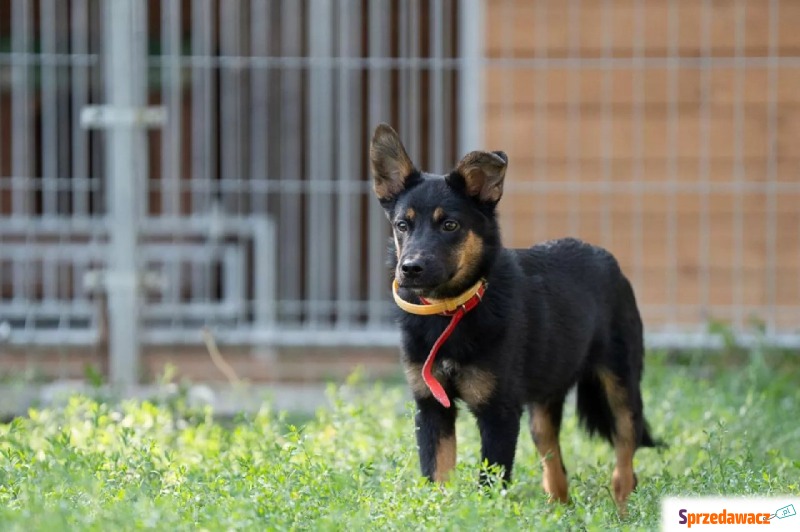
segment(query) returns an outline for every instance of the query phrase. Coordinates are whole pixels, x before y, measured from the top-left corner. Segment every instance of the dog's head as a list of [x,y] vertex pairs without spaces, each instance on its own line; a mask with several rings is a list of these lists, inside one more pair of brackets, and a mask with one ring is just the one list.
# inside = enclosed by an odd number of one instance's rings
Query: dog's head
[[375,131],[369,148],[374,190],[393,227],[395,255],[395,277],[401,287],[412,289],[420,295],[433,298],[451,297],[464,291],[486,273],[497,250],[501,244],[494,210],[502,195],[507,158],[504,152],[475,151],[466,155],[448,175],[436,175],[419,171],[411,161],[397,133],[388,125],[380,124]]

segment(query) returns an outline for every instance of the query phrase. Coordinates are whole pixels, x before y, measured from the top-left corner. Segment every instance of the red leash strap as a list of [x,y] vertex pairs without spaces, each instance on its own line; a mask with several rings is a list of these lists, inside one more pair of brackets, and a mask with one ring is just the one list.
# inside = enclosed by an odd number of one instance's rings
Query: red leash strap
[[463,309],[459,309],[452,317],[450,322],[434,344],[422,368],[422,376],[424,381],[432,393],[435,399],[448,409],[451,405],[450,401],[442,385],[432,374],[432,367],[436,356],[440,348],[449,337],[465,313]]
[[[465,314],[477,306],[480,302],[485,291],[485,282],[479,289],[473,297],[455,311],[443,313],[442,315],[451,316],[451,320],[445,329],[435,342],[422,368],[422,378],[437,401],[441,403],[444,407],[449,408],[451,403],[442,385],[432,374],[432,368],[437,354],[441,347],[450,336],[459,322]],[[428,304],[427,300],[421,299],[423,303]]]

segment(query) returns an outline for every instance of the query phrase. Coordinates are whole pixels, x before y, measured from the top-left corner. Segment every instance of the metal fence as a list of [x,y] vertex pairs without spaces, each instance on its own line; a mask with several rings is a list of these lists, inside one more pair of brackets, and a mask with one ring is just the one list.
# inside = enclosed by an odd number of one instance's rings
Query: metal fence
[[[797,130],[793,80],[798,78],[800,44],[780,41],[783,16],[791,22],[797,9],[791,2],[660,2],[629,1],[403,0],[149,0],[5,0],[0,6],[0,301],[0,342],[26,346],[110,342],[113,375],[132,374],[138,344],[198,344],[200,326],[211,325],[222,342],[271,345],[393,345],[397,337],[389,320],[388,275],[384,265],[388,226],[371,192],[365,151],[370,131],[381,120],[396,125],[419,167],[444,172],[463,152],[482,146],[507,149],[512,158],[507,197],[501,209],[507,242],[520,244],[571,233],[608,246],[622,258],[643,298],[651,344],[708,343],[704,321],[715,316],[714,289],[715,193],[727,194],[732,271],[725,273],[731,300],[718,315],[742,332],[750,313],[764,319],[769,341],[797,345],[800,310],[800,218],[780,198],[800,199],[797,157],[777,143]],[[763,301],[747,292],[747,263],[750,192],[759,196],[758,222],[766,265],[756,273],[768,294]],[[729,147],[718,143],[713,82],[720,71],[731,74]],[[753,106],[749,72],[764,73],[761,129],[747,125]],[[680,293],[682,262],[687,256],[696,261],[691,294]],[[660,269],[648,266],[651,241],[661,242]],[[732,33],[715,26],[719,9],[732,13]],[[692,138],[684,142],[684,107],[693,106]],[[697,93],[684,98],[684,73],[699,79]],[[717,156],[724,152],[728,179],[715,182]],[[663,226],[648,226],[650,208],[663,214]],[[744,30],[747,19],[766,32],[753,37]],[[688,43],[687,26],[696,30],[698,56]],[[750,143],[767,146],[760,160],[751,154]],[[699,237],[692,250],[681,244],[687,233]],[[663,126],[654,134],[650,128],[651,110]],[[696,228],[681,229],[685,216],[697,218]],[[697,200],[697,208],[686,214],[680,202]],[[747,47],[763,37],[766,47]],[[763,161],[763,173],[749,170]]]
[[490,1],[486,19],[488,40],[484,48],[486,142],[507,149],[511,160],[504,216],[506,243],[518,244],[573,233],[612,249],[632,278],[645,319],[650,345],[701,345],[720,341],[708,334],[708,322],[726,323],[742,342],[764,341],[791,346],[800,344],[800,160],[795,149],[800,117],[800,37],[794,28],[800,21],[800,3],[775,0],[760,2],[577,0],[562,2]]

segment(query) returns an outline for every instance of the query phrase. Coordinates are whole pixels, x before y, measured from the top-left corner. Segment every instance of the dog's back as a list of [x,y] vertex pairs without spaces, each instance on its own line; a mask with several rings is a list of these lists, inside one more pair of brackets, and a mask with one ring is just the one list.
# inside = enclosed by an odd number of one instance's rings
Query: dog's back
[[[543,401],[564,395],[577,381],[578,413],[589,433],[598,433],[612,442],[615,430],[613,413],[603,390],[603,371],[610,371],[620,382],[620,388],[637,390],[643,369],[643,343],[642,324],[632,288],[613,255],[604,249],[573,238],[564,238],[535,245],[530,248],[513,250],[525,279],[522,283],[529,335],[525,356],[526,374],[531,375],[546,368],[548,387],[537,378],[527,391],[527,402]],[[642,416],[634,416],[637,446],[655,446]],[[630,398],[640,406],[633,411],[641,411],[641,399],[637,392]]]

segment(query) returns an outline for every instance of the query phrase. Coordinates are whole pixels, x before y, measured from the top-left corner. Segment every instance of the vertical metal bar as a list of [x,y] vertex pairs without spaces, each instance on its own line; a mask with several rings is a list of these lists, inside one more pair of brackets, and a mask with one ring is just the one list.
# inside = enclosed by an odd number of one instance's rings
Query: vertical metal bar
[[[163,49],[162,78],[162,101],[167,111],[167,122],[162,131],[161,161],[161,216],[181,216],[184,207],[192,208],[192,201],[185,206],[183,201],[184,193],[182,185],[183,133],[183,69],[180,62],[182,57],[182,25],[183,17],[181,0],[164,0],[161,6],[161,36]],[[181,261],[174,259],[160,262],[161,270],[166,277],[167,281],[161,295],[161,302],[172,308],[177,307],[181,296],[183,279],[181,275]],[[191,174],[188,182],[191,187],[198,175]],[[194,145],[197,129],[189,135]],[[177,322],[178,316],[173,314],[171,318]],[[192,114],[193,126],[196,115]],[[195,28],[192,20],[192,35]],[[192,100],[198,95],[193,92]]]
[[34,304],[30,304],[36,302],[36,283],[41,277],[41,258],[36,253],[31,253],[28,257],[28,263],[24,273],[25,291],[25,299],[29,304],[29,311],[26,317],[25,329],[33,329],[34,323]]
[[[217,127],[217,111],[219,103],[216,90],[217,66],[211,61],[217,54],[217,25],[215,25],[215,8],[218,4],[209,0],[199,0],[192,4],[192,52],[195,57],[209,62],[202,62],[203,67],[193,66],[193,81],[194,89],[192,101],[193,147],[193,164],[191,184],[192,192],[191,215],[218,216],[220,183],[217,179],[217,167],[219,148],[216,137]],[[207,303],[210,297],[209,291],[208,274],[211,267],[210,262],[200,263],[192,261],[190,257],[182,256],[181,261],[190,271],[190,283],[189,298],[192,303]]]
[[206,279],[207,270],[203,267],[204,264],[192,261],[182,253],[181,260],[190,271],[190,286],[189,301],[192,303],[207,303],[208,299]]
[[733,176],[735,184],[734,193],[733,225],[734,233],[734,246],[732,276],[732,298],[735,328],[742,330],[744,326],[744,246],[744,191],[745,177],[744,154],[744,110],[745,48],[745,25],[746,5],[743,0],[737,0],[734,7],[735,11],[734,98],[734,163]]
[[[409,82],[409,72],[414,67],[406,66],[400,66],[398,69],[398,89],[397,94],[398,116],[398,130],[401,135],[408,135],[410,129],[409,125],[410,119]],[[398,6],[398,28],[397,32],[398,42],[398,58],[403,59],[408,59],[410,55],[409,51],[410,45],[410,32],[411,24],[409,14],[410,6],[410,2],[400,2]]]
[[[117,122],[110,125],[107,163],[110,242],[108,262],[108,279],[110,326],[110,377],[115,385],[126,387],[135,384],[138,376],[139,336],[138,245],[138,219],[142,202],[143,169],[137,148],[143,147],[144,133],[133,125]],[[136,30],[141,21],[143,6],[136,0],[118,0],[104,5],[104,62],[108,103],[113,110],[128,110],[142,105],[143,99],[136,82],[147,74],[142,69],[141,59],[146,53],[146,36]]]
[[442,45],[442,58],[451,61],[445,66],[444,61],[440,66],[442,77],[442,105],[440,112],[442,123],[442,131],[441,148],[443,161],[441,171],[446,172],[454,162],[454,153],[458,140],[456,136],[457,127],[454,123],[454,110],[458,102],[453,105],[451,96],[453,92],[454,78],[457,68],[453,66],[454,53],[452,24],[453,16],[453,0],[441,0],[442,6],[442,25],[439,35]]
[[332,262],[331,199],[330,189],[324,182],[329,181],[333,170],[332,91],[331,51],[333,44],[332,26],[333,12],[331,2],[327,0],[308,0],[308,35],[309,56],[313,61],[309,71],[309,78],[307,127],[309,142],[307,157],[308,180],[310,185],[307,218],[306,252],[308,259],[308,313],[310,326],[318,326],[327,314],[326,308],[331,298],[331,277],[329,273]]
[[778,229],[777,210],[777,190],[778,170],[777,166],[778,128],[778,96],[777,92],[779,67],[779,0],[770,0],[768,17],[769,21],[769,32],[767,79],[767,141],[768,151],[766,173],[767,186],[766,191],[766,206],[767,212],[766,235],[766,299],[768,312],[766,317],[768,335],[774,334],[776,330],[777,268],[777,233]]
[[[410,67],[408,101],[409,99],[409,119],[408,130],[401,133],[407,141],[406,147],[411,158],[419,165],[428,162],[415,159],[421,157],[421,141],[423,137],[421,127],[421,99],[420,95],[421,83],[420,67],[418,63]],[[420,58],[421,35],[419,29],[421,25],[420,16],[420,0],[408,0],[410,34],[408,55],[410,59],[416,60]]]
[[58,287],[56,254],[46,252],[42,254],[42,268],[41,272],[42,276],[39,280],[42,284],[41,301],[45,303],[57,302],[58,298]]
[[[352,268],[344,254],[352,245],[352,239],[349,234],[351,228],[348,210],[353,203],[348,186],[352,178],[350,167],[352,153],[350,147],[349,128],[351,118],[349,114],[350,65],[346,62],[350,55],[350,36],[351,28],[348,13],[353,7],[348,0],[339,0],[336,4],[334,18],[333,38],[336,48],[335,55],[338,62],[335,66],[335,91],[333,132],[336,138],[335,147],[336,174],[337,178],[335,197],[331,199],[336,205],[334,210],[335,224],[338,229],[335,233],[336,244],[333,250],[335,263],[335,287],[333,291],[336,299],[334,322],[336,329],[347,329],[352,321],[353,312],[352,299],[348,299],[346,293],[351,288],[349,272]],[[401,41],[403,29],[402,23],[398,33]],[[353,260],[353,269],[358,262]],[[400,91],[404,90],[401,84]],[[402,11],[402,5],[398,9]],[[400,48],[402,54],[402,44]]]
[[668,88],[667,172],[669,184],[667,200],[667,258],[669,262],[666,269],[667,299],[666,297],[668,326],[677,326],[679,318],[678,307],[678,277],[679,261],[677,244],[678,240],[677,190],[678,186],[678,156],[679,96],[679,16],[677,3],[671,2],[668,9],[668,39],[669,45],[667,65],[668,75]]
[[[190,184],[192,195],[191,214],[209,213],[212,202],[212,182],[216,173],[216,159],[215,128],[216,92],[214,88],[213,65],[192,66],[192,174]],[[192,5],[192,56],[201,59],[210,59],[214,49],[214,36],[211,4],[210,0],[196,0]]]
[[[31,90],[27,61],[20,61],[12,64],[12,129],[14,133],[12,137],[12,213],[16,216],[24,216],[29,213],[30,201],[31,159],[32,150],[30,120],[30,104]],[[12,11],[11,40],[14,53],[27,58],[30,52],[31,26],[31,4],[26,0],[14,0]]]
[[[66,279],[66,284],[72,285],[67,302],[70,306],[75,306],[77,302],[88,298],[88,294],[84,293],[83,282],[84,276],[88,268],[86,259],[82,257],[76,257],[71,263],[70,275]],[[87,327],[92,328],[96,326],[96,323],[89,323]]]
[[[222,61],[219,67],[219,97],[220,115],[219,119],[220,173],[218,177],[219,194],[214,204],[213,211],[218,220],[224,220],[225,216],[241,214],[243,209],[244,189],[242,156],[243,138],[242,87],[240,59],[242,32],[241,2],[219,2],[218,22],[219,42],[219,54]],[[204,280],[206,284],[203,302],[212,309],[217,300],[216,285],[221,281],[217,268],[222,250],[219,246],[219,242],[215,242],[213,258],[205,264]],[[206,315],[206,320],[215,318]]]
[[[350,126],[349,130],[352,146],[352,157],[351,170],[353,174],[353,187],[350,191],[353,202],[350,212],[353,227],[361,227],[365,216],[362,198],[367,190],[371,190],[371,186],[367,161],[369,148],[365,141],[365,130],[363,126],[365,92],[363,84],[364,74],[364,67],[358,66],[351,71],[351,85],[349,90]],[[361,282],[367,275],[360,239],[354,229],[347,237],[355,239],[351,248],[355,257],[358,257],[357,265],[350,271],[352,296],[351,301],[355,310],[354,321],[362,318],[364,309]],[[363,20],[366,15],[359,0],[355,0],[355,7],[350,13],[350,52],[353,57],[363,58],[365,54],[364,45]],[[371,201],[370,192],[366,192],[367,198]]]
[[[25,218],[30,212],[30,181],[34,178],[31,174],[32,133],[30,126],[30,107],[31,89],[27,62],[21,61],[11,65],[12,93],[11,97],[12,109],[11,114],[12,130],[11,143],[12,155],[11,160],[12,216]],[[12,6],[11,44],[13,52],[27,58],[30,51],[31,27],[31,16],[30,3],[26,0],[15,0]],[[12,284],[13,299],[19,301],[29,301],[29,284],[26,279],[31,266],[28,260],[16,260],[12,262],[13,279]]]
[[[386,223],[382,210],[376,201],[370,196],[368,200],[368,237],[369,241],[368,252],[368,296],[369,300],[368,323],[371,327],[380,325],[383,305],[388,291],[384,264],[385,260],[384,250],[387,234]],[[368,40],[369,54],[371,59],[388,57],[389,31],[390,15],[387,4],[372,2],[368,3]],[[389,121],[391,117],[388,101],[389,78],[386,71],[371,65],[368,76],[369,90],[369,124],[370,130],[383,121]]]
[[635,286],[643,286],[643,247],[644,243],[643,226],[643,199],[641,189],[644,173],[643,169],[644,145],[644,121],[645,87],[644,83],[645,69],[645,0],[637,0],[635,5],[634,22],[633,63],[634,72],[633,81],[633,143],[632,183],[634,187],[633,200],[633,232],[632,236],[633,258],[633,277]]
[[219,262],[222,270],[220,281],[222,285],[220,307],[223,313],[232,313],[238,321],[246,314],[246,278],[247,273],[244,256],[240,249],[231,249],[227,247],[221,246],[213,259],[215,263]]
[[220,100],[221,112],[219,128],[224,134],[220,135],[221,153],[221,174],[219,178],[221,189],[223,212],[227,214],[237,214],[241,213],[242,183],[242,123],[244,118],[242,113],[241,68],[236,60],[241,55],[241,21],[240,2],[219,2],[220,14],[220,54],[226,61],[220,65]]
[[168,121],[162,135],[161,157],[162,161],[160,188],[161,200],[161,215],[179,216],[181,201],[181,173],[183,102],[182,97],[181,38],[182,9],[181,0],[163,0],[161,7],[161,37],[163,49],[162,60],[162,101],[167,110]]
[[[282,185],[301,184],[302,178],[302,93],[302,71],[286,67],[281,73],[281,83],[280,108],[281,136],[277,141],[280,145],[280,177]],[[283,187],[280,200],[279,241],[281,245],[279,262],[280,282],[280,299],[294,301],[301,297],[302,256],[301,251],[302,233],[301,206],[300,195]],[[285,57],[299,57],[303,52],[302,33],[302,3],[297,1],[284,1],[281,5],[280,33],[281,37],[281,55]]]
[[[69,83],[69,65],[59,65],[55,71],[56,85],[57,119],[57,163],[56,167],[57,187],[57,202],[56,209],[61,216],[71,213],[72,190],[75,182],[70,178],[70,132],[71,128],[70,109],[70,94],[67,88]],[[56,53],[69,53],[69,17],[68,6],[66,2],[57,2],[55,6],[56,31]]]
[[[361,139],[359,134],[361,110],[360,92],[360,69],[343,65],[339,67],[337,74],[338,120],[337,138],[338,169],[338,183],[337,232],[338,236],[337,255],[337,327],[343,329],[352,327],[354,322],[354,304],[357,298],[355,289],[361,266],[357,235],[360,192],[356,187],[361,182],[359,174],[360,149]],[[356,58],[360,55],[361,25],[359,0],[340,0],[338,8],[339,32],[338,36],[339,54],[341,58]]]
[[69,308],[73,293],[76,287],[71,284],[72,273],[75,268],[76,260],[67,259],[58,255],[55,259],[57,278],[56,297],[59,305],[66,310],[61,314],[59,328],[65,328],[69,326],[70,315]]
[[444,124],[442,111],[444,106],[443,81],[443,41],[442,30],[444,21],[442,0],[430,0],[429,5],[429,38],[431,65],[429,72],[429,123],[431,124],[429,150],[430,150],[428,168],[434,172],[442,172],[446,170],[445,166],[443,148]]
[[[138,98],[138,106],[145,106],[148,102],[148,60],[148,2],[139,2],[132,20],[137,49],[131,58],[136,64],[131,67],[134,72],[142,74],[132,78],[134,95]],[[149,211],[150,192],[149,155],[148,135],[144,128],[134,139],[138,170],[141,177],[141,199],[138,203],[140,217],[146,217]]]
[[[261,215],[267,214],[267,194],[258,188],[251,186],[256,183],[265,183],[268,178],[269,151],[268,136],[268,118],[270,95],[269,88],[270,72],[266,67],[252,66],[250,74],[250,173],[249,177],[252,212]],[[267,57],[269,53],[269,37],[270,33],[268,25],[271,9],[271,0],[251,0],[250,7],[250,53],[252,57]]]
[[[699,119],[700,138],[699,143],[700,154],[698,171],[700,186],[700,198],[699,259],[700,309],[702,313],[708,313],[710,309],[710,278],[709,269],[710,255],[709,251],[710,237],[710,206],[709,202],[710,188],[710,158],[711,104],[710,100],[711,88],[711,25],[713,4],[711,0],[703,0],[702,10],[701,31],[701,97]],[[706,317],[702,315],[698,318]]]
[[276,321],[276,315],[278,267],[276,233],[274,225],[268,218],[257,218],[254,228],[254,243],[255,247],[254,268],[258,279],[255,285],[255,308],[256,326],[261,330],[274,330]]
[[484,43],[483,36],[485,31],[484,0],[461,0],[458,11],[459,23],[458,32],[460,63],[460,73],[458,86],[459,94],[459,133],[458,146],[459,156],[480,148],[483,144],[484,115],[483,110],[483,75]]

